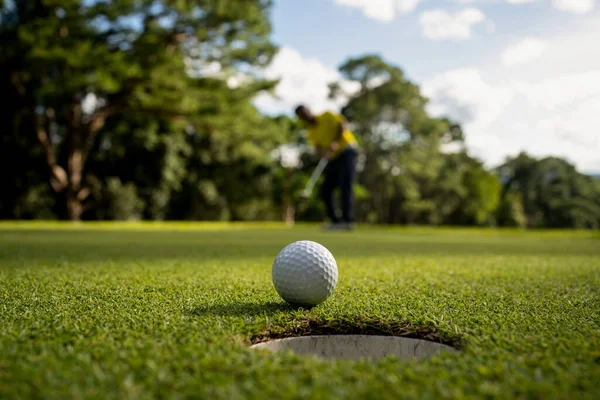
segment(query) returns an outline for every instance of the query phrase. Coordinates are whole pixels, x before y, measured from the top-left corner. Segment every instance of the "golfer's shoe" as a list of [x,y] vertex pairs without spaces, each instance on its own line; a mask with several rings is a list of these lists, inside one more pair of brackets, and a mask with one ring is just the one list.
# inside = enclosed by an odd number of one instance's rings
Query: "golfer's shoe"
[[354,230],[356,226],[354,223],[347,223],[343,224],[345,225],[345,230]]
[[337,223],[332,223],[326,224],[323,228],[323,230],[330,231],[345,231],[352,230],[356,227],[353,223],[339,222]]

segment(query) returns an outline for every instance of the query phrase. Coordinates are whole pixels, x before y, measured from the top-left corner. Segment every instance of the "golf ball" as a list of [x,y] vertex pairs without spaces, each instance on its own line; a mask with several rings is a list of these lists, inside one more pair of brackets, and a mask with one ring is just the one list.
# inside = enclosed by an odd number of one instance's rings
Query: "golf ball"
[[305,240],[292,243],[282,249],[275,259],[272,268],[272,280],[278,294],[286,301],[292,304],[313,306],[322,302],[330,296],[336,286],[338,278],[338,270],[336,262],[329,250],[322,245],[312,241]]

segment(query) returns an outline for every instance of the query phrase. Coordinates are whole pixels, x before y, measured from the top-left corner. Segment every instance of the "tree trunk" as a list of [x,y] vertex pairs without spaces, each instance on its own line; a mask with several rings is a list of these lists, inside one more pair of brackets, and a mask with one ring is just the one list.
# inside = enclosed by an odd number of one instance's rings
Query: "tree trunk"
[[294,204],[290,201],[288,201],[285,207],[285,221],[287,225],[294,225],[295,221],[295,208]]
[[81,201],[77,197],[77,195],[73,196],[70,190],[67,196],[67,208],[68,216],[69,220],[76,222],[81,221],[81,217],[83,212],[83,206]]
[[284,220],[287,225],[294,225],[295,221],[295,207],[292,194],[291,182],[292,182],[293,168],[286,168],[286,183],[284,187],[284,192],[283,197],[284,201]]
[[65,141],[67,145],[67,163],[66,168],[60,167],[57,157],[57,150],[50,134],[50,128],[55,118],[55,110],[49,107],[43,115],[37,115],[33,104],[31,110],[39,142],[42,146],[50,173],[50,182],[53,189],[56,193],[65,192],[67,216],[71,221],[80,221],[85,208],[83,204],[90,193],[90,188],[85,186],[84,169],[88,155],[97,133],[104,125],[107,118],[118,110],[119,99],[113,104],[97,111],[89,118],[89,122],[83,123],[83,114],[80,94],[74,94],[72,100],[71,106],[67,116],[67,135]]
[[71,221],[80,221],[83,208],[79,194],[82,188],[82,183],[84,162],[85,142],[85,133],[81,123],[82,115],[82,111],[79,96],[74,94],[69,117],[68,128],[68,158],[67,163],[68,183],[66,201],[68,217]]

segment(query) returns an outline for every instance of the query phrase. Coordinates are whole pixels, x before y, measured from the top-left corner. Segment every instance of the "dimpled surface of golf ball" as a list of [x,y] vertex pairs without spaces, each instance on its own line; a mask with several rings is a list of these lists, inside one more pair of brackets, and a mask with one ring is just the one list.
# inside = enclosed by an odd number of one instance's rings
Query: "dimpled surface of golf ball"
[[272,268],[272,280],[278,294],[287,302],[292,304],[313,306],[322,302],[330,296],[336,286],[338,278],[338,270],[336,261],[328,249],[316,242],[304,240],[292,243],[281,250],[274,261]]

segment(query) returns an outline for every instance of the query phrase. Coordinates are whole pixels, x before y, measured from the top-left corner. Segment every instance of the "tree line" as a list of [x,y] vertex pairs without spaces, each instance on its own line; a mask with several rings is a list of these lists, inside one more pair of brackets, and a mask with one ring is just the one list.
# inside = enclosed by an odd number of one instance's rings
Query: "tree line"
[[[0,87],[4,104],[0,111],[0,219],[132,220],[293,220],[319,221],[325,213],[316,193],[306,201],[298,196],[317,162],[304,141],[304,127],[289,116],[264,116],[252,103],[257,94],[274,89],[278,82],[264,79],[262,72],[278,51],[271,39],[271,0],[226,1],[222,0],[171,1],[123,0],[84,2],[78,0],[0,0]],[[427,100],[401,70],[375,54],[349,58],[339,69],[344,82],[330,82],[330,97],[344,99],[343,112],[359,139],[361,150],[356,196],[357,219],[367,223],[590,228],[600,228],[600,180],[578,172],[574,166],[557,157],[537,158],[520,153],[492,170],[466,151],[461,125],[449,118],[437,118],[426,113]],[[292,151],[298,162],[284,160]],[[355,90],[345,92],[351,81]]]

